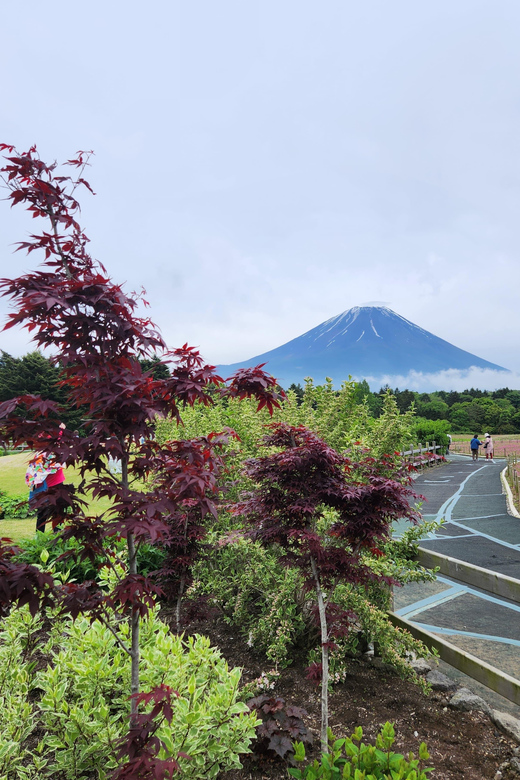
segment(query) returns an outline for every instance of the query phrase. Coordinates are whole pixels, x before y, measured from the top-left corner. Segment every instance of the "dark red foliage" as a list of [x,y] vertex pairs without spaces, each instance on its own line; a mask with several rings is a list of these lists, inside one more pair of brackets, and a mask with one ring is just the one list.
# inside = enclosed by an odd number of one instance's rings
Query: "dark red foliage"
[[[414,493],[402,480],[402,475],[391,478],[386,475],[387,465],[369,457],[355,463],[336,452],[315,434],[304,427],[277,423],[271,425],[271,431],[265,438],[265,444],[282,449],[262,458],[249,460],[246,464],[246,472],[259,487],[233,508],[234,513],[246,517],[254,526],[251,536],[265,543],[276,543],[283,549],[285,562],[299,566],[314,584],[310,572],[310,557],[314,558],[318,566],[322,583],[329,586],[340,580],[355,583],[363,582],[375,575],[360,562],[360,549],[374,549],[376,540],[387,538],[391,522],[400,518],[418,521],[418,514],[410,507],[409,498]],[[326,507],[335,510],[338,518],[329,529],[326,543],[316,529],[316,523]]]
[[322,663],[313,662],[307,669],[306,678],[317,685],[322,681],[323,669]]
[[[11,299],[14,308],[4,328],[27,327],[37,348],[51,347],[68,399],[84,416],[81,434],[59,430],[60,409],[57,404],[29,394],[0,404],[0,444],[28,444],[53,456],[55,460],[77,467],[95,496],[109,498],[113,509],[103,517],[85,516],[85,501],[64,484],[38,500],[52,503],[62,537],[81,541],[80,557],[94,561],[104,557],[104,566],[112,567],[117,562],[105,539],[112,537],[128,540],[128,570],[112,593],[105,592],[95,583],[67,584],[60,593],[61,608],[75,617],[83,612],[106,621],[111,608],[134,617],[145,615],[159,590],[152,582],[136,574],[136,551],[143,541],[167,543],[170,554],[162,579],[181,595],[205,533],[203,518],[216,516],[217,479],[223,463],[218,451],[230,433],[217,434],[191,442],[179,441],[159,445],[152,436],[156,416],[170,417],[180,422],[183,407],[196,403],[211,404],[216,394],[242,398],[253,396],[271,412],[281,398],[275,381],[258,367],[237,372],[227,386],[195,349],[186,345],[169,352],[153,321],[136,315],[139,298],[128,294],[110,279],[104,267],[88,255],[88,239],[78,222],[80,207],[75,195],[78,186],[92,191],[83,174],[91,153],[80,152],[66,164],[77,170],[75,176],[57,174],[57,164],[45,165],[33,147],[20,155],[11,145],[0,145],[8,155],[2,169],[12,205],[24,204],[33,217],[46,219],[48,229],[33,235],[17,249],[42,250],[45,259],[39,270],[11,279],[0,279],[0,294]],[[0,559],[0,602],[28,603],[32,613],[53,601],[52,578],[33,567],[21,566],[5,552]],[[141,757],[134,753],[121,778],[162,777],[177,770],[175,760],[165,764],[146,751],[155,727],[146,720],[139,721],[142,736],[133,735],[133,745],[148,745]],[[158,352],[163,354],[162,362],[173,365],[170,374],[158,380],[140,364]],[[108,468],[108,457],[121,461],[121,478],[113,477]],[[133,700],[132,727],[139,723]],[[147,483],[144,489],[136,489],[137,479]],[[134,651],[131,664],[139,663]]]
[[55,591],[53,578],[32,565],[19,563],[7,557],[0,557],[0,605],[2,609],[14,603],[19,607],[28,605],[30,611],[33,616],[42,608],[53,605],[55,600]]
[[257,737],[251,746],[254,753],[290,761],[294,754],[293,743],[296,739],[309,745],[312,744],[312,735],[305,725],[303,719],[308,714],[304,709],[293,706],[286,706],[284,698],[262,694],[246,702],[249,709],[254,711],[262,722],[256,729]]
[[159,759],[159,753],[161,749],[166,749],[164,743],[155,735],[164,720],[170,723],[173,717],[174,698],[178,696],[177,692],[165,685],[160,685],[152,691],[133,695],[137,705],[153,705],[150,711],[135,716],[131,727],[126,737],[119,745],[119,759],[127,759],[113,774],[114,780],[167,780],[173,777],[180,769],[177,759],[180,757],[189,758],[185,753],[179,753],[175,758]]
[[52,577],[31,564],[20,563],[16,560],[16,556],[19,551],[7,538],[0,538],[0,614],[6,610],[13,603],[20,607],[27,605],[33,617],[40,609],[54,605],[56,598],[56,591]]
[[89,580],[82,583],[65,583],[60,590],[60,601],[62,612],[71,615],[74,620],[82,613],[88,614],[91,621],[97,619],[103,621],[105,617],[106,607],[111,604],[111,600],[105,596],[96,582]]
[[266,407],[272,416],[274,406],[280,408],[280,402],[285,396],[284,391],[280,388],[278,392],[275,391],[277,384],[275,378],[265,373],[262,369],[265,363],[252,368],[246,368],[237,370],[234,375],[227,380],[230,384],[224,393],[230,397],[235,397],[242,399],[249,397],[256,397],[259,401],[257,410]]
[[[328,602],[326,605],[326,614],[329,637],[335,638],[339,638],[347,636],[349,632],[350,625],[355,621],[356,617],[354,613],[350,610],[345,610],[334,603]],[[316,623],[318,623],[318,615],[316,608],[315,617]]]
[[79,556],[79,560],[90,560],[93,564],[97,558],[104,558],[107,554],[107,550],[103,543],[104,538],[106,537],[106,524],[101,517],[94,517],[77,515],[70,520],[65,528],[61,530],[61,537],[65,540],[74,538],[83,543],[78,552],[77,550],[69,550],[61,555],[59,559],[65,559],[74,556]]
[[121,607],[124,614],[129,608],[132,611],[137,611],[141,617],[145,617],[148,613],[149,609],[153,608],[155,601],[155,597],[162,594],[162,590],[147,577],[137,574],[129,574],[116,584],[112,592],[111,599],[114,604]]
[[[339,582],[362,584],[375,580],[389,584],[389,580],[378,576],[362,561],[361,552],[365,549],[378,551],[376,541],[387,538],[392,521],[403,518],[416,522],[419,516],[410,506],[409,499],[413,494],[408,478],[398,471],[391,479],[388,459],[379,461],[367,455],[357,462],[351,461],[331,448],[315,434],[304,427],[277,423],[272,425],[264,443],[279,449],[267,456],[246,462],[247,474],[258,487],[233,508],[234,513],[245,517],[253,526],[251,536],[265,544],[276,544],[283,552],[281,562],[301,568],[308,589],[316,588],[316,568],[320,586],[332,591]],[[326,604],[326,615],[331,639],[348,633],[353,616],[330,601]],[[318,531],[317,523],[326,507],[335,511],[336,519],[324,534]]]

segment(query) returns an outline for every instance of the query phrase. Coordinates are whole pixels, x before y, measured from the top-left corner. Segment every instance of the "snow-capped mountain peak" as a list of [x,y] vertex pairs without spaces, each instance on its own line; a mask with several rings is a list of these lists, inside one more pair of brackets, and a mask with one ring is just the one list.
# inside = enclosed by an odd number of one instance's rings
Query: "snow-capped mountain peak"
[[356,306],[331,318],[296,338],[270,351],[235,364],[217,367],[222,376],[228,376],[238,368],[255,365],[266,362],[266,369],[278,378],[283,387],[287,387],[292,383],[303,383],[306,376],[311,376],[316,383],[322,383],[326,376],[332,377],[337,385],[351,376],[357,379],[389,375],[407,375],[410,371],[430,373],[452,369],[468,369],[472,367],[500,370],[505,370],[499,366],[458,348],[409,321],[386,306]]

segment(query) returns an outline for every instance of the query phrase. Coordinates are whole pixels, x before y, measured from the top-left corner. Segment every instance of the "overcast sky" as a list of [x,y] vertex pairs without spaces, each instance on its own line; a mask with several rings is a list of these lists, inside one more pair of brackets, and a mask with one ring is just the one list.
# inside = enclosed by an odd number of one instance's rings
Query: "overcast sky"
[[[0,140],[25,150],[35,142],[44,160],[65,160],[80,148],[96,151],[88,177],[97,195],[83,195],[82,223],[91,240],[92,254],[104,263],[115,281],[126,281],[128,290],[145,286],[153,317],[170,346],[197,345],[210,363],[231,363],[270,350],[352,306],[380,300],[404,317],[461,348],[520,373],[520,85],[519,0],[391,0],[313,0],[216,0],[75,3],[58,0],[19,0],[2,9]],[[22,210],[0,203],[0,271],[3,276],[15,275],[36,261],[11,250],[35,226]],[[0,347],[18,356],[30,349],[26,334],[0,333]]]

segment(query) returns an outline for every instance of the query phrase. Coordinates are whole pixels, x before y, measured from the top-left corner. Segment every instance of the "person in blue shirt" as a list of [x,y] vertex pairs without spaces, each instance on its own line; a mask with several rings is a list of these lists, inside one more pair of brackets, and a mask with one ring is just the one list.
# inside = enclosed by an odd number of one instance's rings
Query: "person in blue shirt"
[[470,446],[472,457],[474,461],[478,460],[479,451],[479,447],[483,444],[478,438],[476,433],[470,442]]

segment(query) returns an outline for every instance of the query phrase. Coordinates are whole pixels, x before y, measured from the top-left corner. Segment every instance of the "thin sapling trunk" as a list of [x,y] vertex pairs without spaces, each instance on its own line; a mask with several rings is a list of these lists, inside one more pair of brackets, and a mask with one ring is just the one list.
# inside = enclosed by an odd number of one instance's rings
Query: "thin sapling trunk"
[[[139,691],[139,663],[140,659],[139,644],[140,620],[139,611],[137,606],[133,605],[130,617],[131,639],[130,651],[131,663],[131,726],[138,711],[137,698]],[[127,536],[128,564],[128,570],[130,575],[137,575],[137,553],[134,534],[130,531]],[[121,478],[121,482],[124,493],[128,493],[129,486],[128,471],[128,453],[125,452],[121,460],[122,473]]]
[[328,716],[329,718],[328,703],[329,665],[328,631],[326,615],[326,609],[318,571],[315,559],[311,556],[310,561],[315,583],[320,624],[321,649],[322,665],[321,698],[321,748],[323,753],[328,753]]

